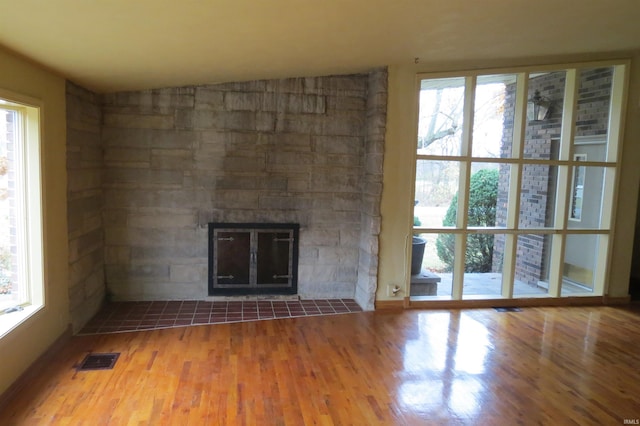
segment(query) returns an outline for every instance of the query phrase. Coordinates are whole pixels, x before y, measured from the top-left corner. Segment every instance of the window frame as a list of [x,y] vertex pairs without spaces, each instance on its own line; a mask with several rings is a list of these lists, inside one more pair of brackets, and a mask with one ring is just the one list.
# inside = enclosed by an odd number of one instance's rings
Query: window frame
[[19,116],[19,138],[15,145],[20,151],[17,159],[21,164],[22,188],[17,188],[17,215],[22,223],[17,228],[21,230],[18,234],[18,244],[22,244],[20,266],[23,284],[20,288],[22,299],[19,305],[22,310],[4,314],[4,306],[0,311],[0,339],[6,335],[45,306],[45,289],[44,230],[42,164],[42,104],[40,100],[0,88],[0,109],[9,109],[17,112]]
[[[543,297],[560,297],[561,293],[566,235],[599,235],[598,253],[594,268],[594,287],[593,292],[571,296],[599,296],[606,293],[606,278],[609,268],[615,223],[612,219],[615,215],[622,145],[622,137],[629,77],[630,60],[610,60],[604,61],[507,68],[486,69],[440,73],[416,73],[415,90],[419,99],[423,79],[450,79],[464,77],[465,87],[460,155],[446,156],[420,154],[414,149],[412,191],[415,195],[417,163],[422,160],[460,162],[460,177],[456,227],[428,227],[412,226],[413,234],[431,234],[450,233],[455,235],[456,243],[451,297],[445,300],[463,300],[464,258],[467,236],[479,233],[506,234],[502,290],[500,298],[514,299],[515,261],[518,235],[530,234],[549,235],[552,240],[553,253],[550,267],[549,292]],[[475,89],[478,76],[516,74],[517,78],[512,154],[505,158],[489,158],[472,155],[472,143]],[[527,98],[529,78],[531,74],[566,70],[559,159],[553,160],[526,158],[524,154],[525,130],[527,123]],[[579,80],[579,70],[610,66],[613,70],[607,136],[609,141],[604,161],[577,161],[573,155],[573,150],[576,143],[575,131]],[[467,225],[468,190],[470,181],[471,167],[473,163],[493,163],[510,165],[512,173],[509,189],[509,204],[507,226],[477,229]],[[519,224],[519,204],[523,166],[531,164],[539,164],[558,167],[555,219],[551,228],[522,228]],[[571,194],[573,188],[572,171],[578,162],[580,167],[594,166],[603,167],[605,171],[602,202],[601,224],[598,229],[569,229]],[[417,142],[420,116],[420,106],[418,101],[414,120],[415,138]],[[414,202],[411,206],[411,218],[415,216]],[[444,297],[433,297],[429,300],[437,300]]]

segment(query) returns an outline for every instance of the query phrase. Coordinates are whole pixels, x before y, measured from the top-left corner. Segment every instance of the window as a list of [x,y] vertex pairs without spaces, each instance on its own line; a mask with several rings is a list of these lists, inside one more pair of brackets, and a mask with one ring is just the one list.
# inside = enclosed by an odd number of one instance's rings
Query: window
[[[609,249],[611,245],[611,221],[617,171],[626,65],[618,63],[592,63],[511,70],[418,76],[419,99],[414,208],[414,233],[427,241],[420,274],[411,279],[417,283],[426,276],[438,281],[437,291],[421,297],[447,299],[580,296],[603,294]],[[529,119],[527,114],[537,103],[544,105],[544,112]]]
[[26,316],[20,312],[32,312],[43,305],[42,215],[41,202],[39,119],[39,108],[0,96],[0,335],[16,324],[15,318],[22,319]]

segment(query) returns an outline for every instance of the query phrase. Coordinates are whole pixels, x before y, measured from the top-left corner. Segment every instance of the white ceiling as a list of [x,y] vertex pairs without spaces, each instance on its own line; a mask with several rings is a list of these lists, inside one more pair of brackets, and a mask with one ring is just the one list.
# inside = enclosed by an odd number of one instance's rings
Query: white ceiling
[[88,88],[101,92],[270,78],[322,75],[363,71],[376,66],[413,62],[416,56],[423,62],[433,63],[640,50],[640,0],[226,0],[0,0],[0,45],[33,60]]

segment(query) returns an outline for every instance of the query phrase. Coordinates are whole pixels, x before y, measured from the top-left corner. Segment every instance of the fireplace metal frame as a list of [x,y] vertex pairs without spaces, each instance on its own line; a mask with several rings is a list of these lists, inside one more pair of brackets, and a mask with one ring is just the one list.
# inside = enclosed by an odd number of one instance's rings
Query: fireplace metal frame
[[[299,246],[299,224],[289,223],[233,223],[216,222],[208,224],[209,231],[208,242],[208,295],[213,296],[240,295],[263,295],[267,294],[280,295],[297,294]],[[293,239],[290,249],[289,258],[290,263],[289,268],[291,273],[290,284],[284,285],[257,285],[256,281],[258,252],[251,252],[250,272],[251,278],[249,286],[238,286],[226,284],[220,284],[216,272],[216,242],[214,238],[217,232],[239,230],[250,232],[255,231],[286,231],[292,233]]]

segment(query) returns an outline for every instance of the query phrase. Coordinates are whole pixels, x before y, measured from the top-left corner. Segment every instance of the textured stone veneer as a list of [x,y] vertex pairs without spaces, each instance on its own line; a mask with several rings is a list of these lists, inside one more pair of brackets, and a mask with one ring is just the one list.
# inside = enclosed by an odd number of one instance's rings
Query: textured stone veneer
[[102,218],[103,206],[103,158],[101,142],[101,128],[102,116],[98,96],[71,83],[67,83],[66,92],[67,136],[67,178],[69,253],[69,294],[71,319],[74,332],[78,331],[97,311],[101,306],[105,296],[104,241],[104,230]]
[[[298,293],[305,298],[355,298],[364,309],[373,309],[376,283],[387,87],[387,70],[381,69],[367,74],[235,83],[110,94],[102,97],[101,146],[103,150],[103,174],[85,172],[104,196],[101,225],[95,228],[104,234],[104,265],[107,287],[117,300],[203,299],[207,294],[207,222],[291,222],[301,224]],[[76,222],[83,211],[96,206],[70,206],[70,221]],[[70,174],[70,187],[79,184]],[[93,266],[99,268],[102,261],[94,259]]]

